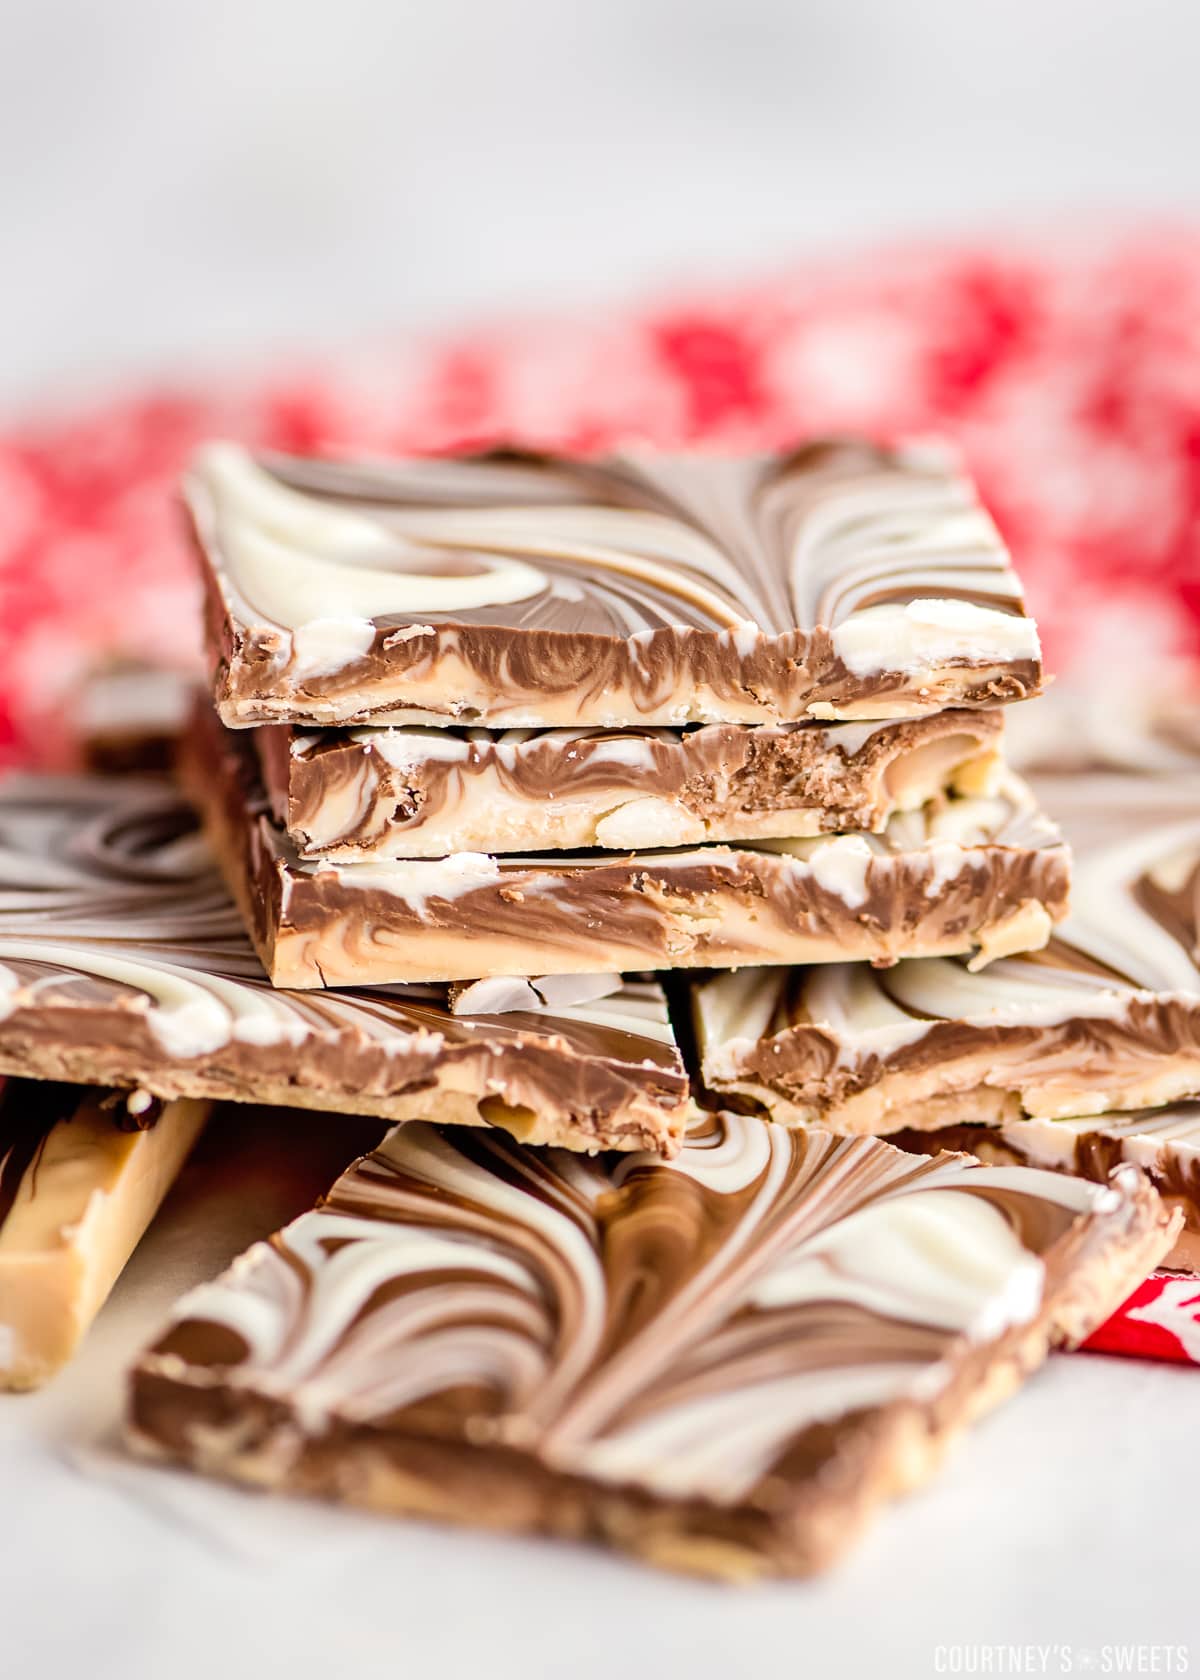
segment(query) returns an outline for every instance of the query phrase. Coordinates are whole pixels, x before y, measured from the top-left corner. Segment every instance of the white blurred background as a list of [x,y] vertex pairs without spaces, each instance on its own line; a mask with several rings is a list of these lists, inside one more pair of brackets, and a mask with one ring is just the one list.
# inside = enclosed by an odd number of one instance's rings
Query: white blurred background
[[0,408],[26,409],[100,382],[372,337],[415,325],[617,300],[639,290],[765,272],[811,249],[913,233],[1001,228],[1069,215],[1189,213],[1198,207],[1200,6],[1192,0],[345,0],[0,0],[0,285]]

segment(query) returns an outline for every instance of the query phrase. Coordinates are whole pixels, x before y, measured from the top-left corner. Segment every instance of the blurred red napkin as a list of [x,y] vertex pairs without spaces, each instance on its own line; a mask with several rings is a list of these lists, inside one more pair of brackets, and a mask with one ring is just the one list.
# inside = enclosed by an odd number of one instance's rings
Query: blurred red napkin
[[[807,267],[766,282],[602,318],[542,322],[380,347],[372,354],[265,376],[136,394],[0,432],[0,763],[54,763],[67,753],[65,702],[101,654],[186,662],[197,655],[197,596],[173,501],[174,482],[194,444],[214,434],[296,451],[435,451],[501,438],[585,449],[640,438],[662,445],[741,449],[834,428],[886,435],[940,433],[957,441],[1013,548],[1054,669],[1080,672],[1118,646],[1143,669],[1200,655],[1200,233],[1161,230],[1054,250],[1032,245],[890,249]],[[1091,1342],[1097,1349],[1200,1363],[1200,1279],[1152,1278]]]

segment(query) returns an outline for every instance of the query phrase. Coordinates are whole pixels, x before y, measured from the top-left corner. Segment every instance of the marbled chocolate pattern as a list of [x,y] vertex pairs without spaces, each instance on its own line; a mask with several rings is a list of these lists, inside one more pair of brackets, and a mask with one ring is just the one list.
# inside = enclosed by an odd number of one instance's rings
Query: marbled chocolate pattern
[[1069,1173],[1103,1184],[1119,1165],[1130,1164],[1142,1170],[1166,1203],[1181,1210],[1184,1222],[1173,1249],[1163,1258],[1162,1265],[1195,1272],[1200,1264],[1200,1102],[1192,1101],[1156,1108],[1054,1119],[1015,1119],[993,1127],[962,1123],[924,1132],[900,1131],[888,1140],[901,1147],[925,1154],[944,1149],[967,1151],[990,1163],[1015,1163]]
[[617,849],[880,829],[897,810],[911,810],[969,778],[976,788],[992,775],[1003,725],[1000,712],[951,712],[881,724],[702,725],[684,729],[562,729],[497,731],[431,727],[293,732],[282,726],[255,730],[255,742],[272,811],[304,856],[341,861],[393,857],[436,857],[463,851],[517,852],[594,846]]
[[805,716],[918,716],[949,704],[1020,698],[1040,685],[1040,652],[1003,545],[969,484],[940,454],[837,441],[813,443],[776,458],[618,457],[590,462],[520,454],[355,465],[272,457],[256,460],[232,444],[214,444],[200,454],[184,486],[206,562],[217,699],[226,723],[423,720],[419,714],[512,725],[764,721]]
[[267,982],[190,812],[168,783],[150,779],[12,777],[0,785],[0,1069],[111,1083],[140,1083],[164,1096],[195,1094],[298,1101],[388,1113],[387,1101],[417,1090],[431,1099],[439,1078],[455,1066],[460,1087],[531,1109],[539,1103],[579,1125],[582,1143],[617,1142],[605,1129],[635,1119],[631,1143],[647,1145],[657,1124],[668,1138],[681,1122],[688,1088],[660,990],[652,981],[626,980],[614,994],[560,1009],[516,1011],[492,1018],[452,1014],[444,986],[397,987],[313,996],[276,990]]
[[1066,907],[1070,862],[1056,830],[1017,781],[1003,777],[991,795],[955,798],[894,816],[884,832],[632,852],[563,852],[534,856],[463,853],[443,859],[385,859],[342,864],[300,858],[270,815],[248,733],[225,729],[210,708],[200,707],[183,746],[180,767],[273,980],[293,987],[697,967],[728,967],[764,961],[837,961],[849,954],[874,961],[979,947],[988,956],[1041,943]]
[[[752,1096],[781,1118],[839,1124],[849,1103],[875,1088],[881,1101],[869,1129],[994,1117],[971,1107],[985,1089],[1015,1098],[993,1116],[1079,1114],[1163,1101],[1200,1092],[1200,969],[1197,965],[1197,908],[1200,889],[1200,776],[1193,772],[1152,779],[1099,772],[1036,779],[1035,790],[1075,848],[1071,912],[1043,950],[999,960],[975,974],[954,958],[905,961],[886,971],[847,964],[813,968],[745,970],[700,984],[695,995],[707,1080],[715,1089]],[[904,1102],[957,1099],[961,1113],[944,1106],[922,1121],[905,1112]],[[890,1111],[890,1090],[907,1092]]]
[[398,1129],[339,1181],[322,1207],[246,1253],[222,1279],[191,1292],[134,1375],[134,1426],[169,1451],[270,1482],[289,1479],[311,1450],[321,1463],[357,1447],[416,1464],[423,1438],[481,1457],[500,1450],[525,1461],[528,1473],[772,1516],[784,1524],[804,1493],[815,1493],[855,1430],[869,1440],[881,1410],[898,1406],[937,1408],[972,1356],[1039,1318],[1090,1242],[1092,1259],[1135,1229],[1136,1173],[1102,1188],[1057,1175],[908,1156],[876,1141],[789,1132],[747,1117],[705,1116],[670,1166],[633,1156],[587,1161],[552,1151],[529,1153],[492,1134],[451,1133],[418,1124]]

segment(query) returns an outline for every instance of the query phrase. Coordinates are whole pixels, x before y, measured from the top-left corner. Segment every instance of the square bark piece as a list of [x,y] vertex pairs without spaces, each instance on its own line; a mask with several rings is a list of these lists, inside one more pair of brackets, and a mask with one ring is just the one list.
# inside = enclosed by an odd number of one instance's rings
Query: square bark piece
[[879,1502],[929,1475],[949,1437],[1016,1386],[1056,1342],[1082,1339],[1120,1303],[1170,1244],[1176,1222],[1138,1171],[1125,1167],[1104,1188],[1058,1174],[907,1155],[879,1141],[784,1130],[751,1117],[722,1116],[700,1122],[675,1163],[525,1150],[499,1135],[402,1126],[339,1180],[325,1201],[179,1303],[168,1329],[132,1372],[130,1431],[139,1448],[259,1487],[320,1494],[377,1509],[608,1542],[655,1564],[735,1579],[808,1573],[838,1557]]
[[1003,544],[971,485],[942,450],[834,440],[811,443],[784,455],[741,459],[646,454],[589,461],[504,451],[471,458],[354,463],[253,456],[233,444],[212,444],[196,458],[184,490],[203,567],[214,699],[226,724],[476,723],[508,727],[794,721],[803,717],[884,719],[1025,698],[1041,686],[1040,646]]

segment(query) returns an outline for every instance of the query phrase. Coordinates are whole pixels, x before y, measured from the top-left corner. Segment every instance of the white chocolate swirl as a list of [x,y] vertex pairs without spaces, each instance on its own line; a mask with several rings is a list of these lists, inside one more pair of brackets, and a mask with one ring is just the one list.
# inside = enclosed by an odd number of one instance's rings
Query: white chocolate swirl
[[[636,1157],[590,1162],[554,1151],[524,1152],[497,1137],[406,1125],[341,1178],[324,1205],[245,1254],[226,1275],[180,1301],[171,1327],[138,1369],[197,1390],[218,1382],[234,1395],[266,1397],[293,1419],[272,1447],[286,1457],[356,1427],[515,1451],[556,1472],[669,1497],[735,1504],[805,1471],[787,1468],[789,1452],[814,1423],[841,1426],[863,1409],[934,1400],[966,1354],[1037,1318],[1061,1242],[1083,1222],[1119,1215],[1126,1192],[1025,1169],[984,1169],[958,1156],[928,1161],[871,1141],[787,1132],[754,1119],[727,1115],[702,1119],[673,1165]],[[205,1456],[221,1452],[210,1431]]]
[[[540,592],[546,581],[536,569],[511,556],[495,557],[459,576],[444,569],[444,551],[471,547],[469,516],[432,512],[419,522],[396,513],[386,523],[366,512],[323,501],[287,487],[235,444],[208,445],[193,465],[192,496],[205,499],[211,516],[210,536],[253,609],[292,632],[314,624],[335,625],[392,613],[452,612],[521,600]],[[443,569],[421,571],[422,561]]]
[[[610,976],[604,986],[579,989],[547,981],[545,996],[496,1016],[452,1011],[446,986],[418,985],[313,994],[282,991],[269,985],[191,813],[167,781],[78,777],[11,777],[0,786],[0,1066],[24,1068],[45,1040],[59,1058],[73,1052],[88,1061],[84,1076],[113,1083],[159,1077],[168,1088],[199,1077],[233,1079],[232,1095],[272,1093],[302,1075],[329,1107],[368,1106],[410,1083],[429,1094],[439,1071],[455,1062],[454,1089],[516,1100],[512,1085],[540,1070],[535,1089],[548,1106],[557,1081],[573,1106],[584,1063],[593,1069],[593,1108],[633,1100],[640,1086],[656,1087],[652,1100],[682,1113],[686,1085],[661,989],[651,980]],[[615,1077],[603,1098],[595,1085],[601,1068]]]
[[1000,538],[969,482],[944,454],[833,440],[777,456],[736,459],[645,454],[583,460],[502,451],[461,459],[350,463],[253,456],[231,444],[211,444],[199,455],[184,485],[222,627],[217,696],[225,721],[500,721],[511,724],[646,723],[922,715],[962,697],[975,706],[1032,692],[1040,681],[1040,649]]
[[[451,613],[518,602],[548,588],[599,587],[619,601],[626,583],[631,593],[622,616],[630,634],[651,624],[631,615],[642,596],[673,604],[682,623],[772,631],[856,621],[846,649],[861,663],[870,647],[876,665],[896,626],[878,616],[921,606],[915,622],[999,637],[1004,651],[1035,658],[1038,644],[1031,623],[1014,611],[1021,596],[996,531],[966,479],[954,473],[944,454],[914,448],[888,462],[864,452],[856,462],[816,447],[791,462],[650,456],[593,463],[505,457],[350,465],[254,458],[236,445],[217,442],[200,452],[187,483],[189,495],[241,596],[274,623],[292,631],[312,621]],[[463,576],[443,568],[446,556],[467,556],[472,569]],[[443,560],[438,571],[420,572],[421,558]],[[531,562],[553,563],[558,584]]]
[[[903,1112],[903,1104],[958,1097],[961,1113],[942,1112],[934,1121],[987,1119],[980,1089],[1017,1090],[1027,1111],[1060,1115],[1151,1103],[1200,1091],[1200,969],[1197,958],[1197,908],[1200,889],[1200,775],[1192,772],[1158,779],[1095,773],[1037,779],[1036,792],[1061,823],[1074,851],[1071,910],[1045,949],[997,960],[977,973],[955,958],[912,959],[883,970],[842,963],[810,968],[745,970],[701,983],[694,995],[705,1077],[718,1089],[745,1091],[796,1120],[823,1108],[816,1081],[824,1078],[828,1102],[852,1101],[879,1129],[926,1122]],[[877,1089],[868,1106],[860,1092]]]

